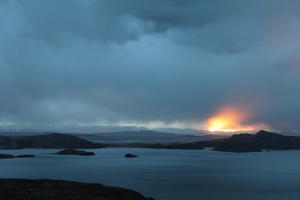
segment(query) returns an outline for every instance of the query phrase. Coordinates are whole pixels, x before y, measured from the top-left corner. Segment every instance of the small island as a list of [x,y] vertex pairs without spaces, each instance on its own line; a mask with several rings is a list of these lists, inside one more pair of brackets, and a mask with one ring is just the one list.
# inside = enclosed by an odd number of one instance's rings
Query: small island
[[10,154],[0,154],[0,159],[4,159],[15,158],[31,158],[36,156],[30,154],[20,155],[15,156]]
[[29,154],[22,154],[24,155],[20,155],[14,156],[17,158],[31,158],[36,156]]
[[0,159],[6,159],[10,158],[14,158],[16,157],[10,154],[2,154],[1,152],[0,157]]
[[88,152],[83,150],[69,149],[64,149],[66,150],[62,150],[54,154],[63,155],[73,155],[88,156],[92,156],[96,154],[93,152]]
[[134,158],[139,157],[137,155],[128,153],[123,156],[126,158]]

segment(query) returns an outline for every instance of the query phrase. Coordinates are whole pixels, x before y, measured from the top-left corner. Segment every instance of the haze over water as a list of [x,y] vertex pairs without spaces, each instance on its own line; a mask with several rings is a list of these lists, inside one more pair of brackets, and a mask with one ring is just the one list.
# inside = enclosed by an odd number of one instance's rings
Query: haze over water
[[[119,186],[135,190],[147,196],[151,196],[157,200],[197,200],[201,199],[208,200],[254,200],[278,200],[286,199],[293,200],[300,199],[300,159],[299,161],[300,151],[296,150],[292,151],[276,151],[252,153],[227,153],[208,150],[172,150],[116,148],[112,149],[99,149],[93,150],[97,155],[90,157],[56,155],[50,154],[58,151],[55,149],[35,149],[13,150],[2,150],[1,153],[22,154],[35,154],[36,158],[20,159],[10,159],[0,160],[0,177],[5,178],[41,178],[62,179],[87,182],[94,182],[114,186]],[[139,158],[129,159],[123,158],[125,153],[133,153],[139,155]]]

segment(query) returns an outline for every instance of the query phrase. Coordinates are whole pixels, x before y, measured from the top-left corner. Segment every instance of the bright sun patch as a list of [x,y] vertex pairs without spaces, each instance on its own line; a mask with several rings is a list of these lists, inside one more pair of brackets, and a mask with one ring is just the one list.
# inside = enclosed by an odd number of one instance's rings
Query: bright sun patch
[[250,117],[250,113],[245,109],[244,109],[237,107],[230,106],[222,109],[218,112],[212,117],[207,120],[207,129],[211,132],[238,132],[253,131],[261,129],[268,129],[267,125],[260,123],[252,124],[248,124],[247,121],[248,121]]

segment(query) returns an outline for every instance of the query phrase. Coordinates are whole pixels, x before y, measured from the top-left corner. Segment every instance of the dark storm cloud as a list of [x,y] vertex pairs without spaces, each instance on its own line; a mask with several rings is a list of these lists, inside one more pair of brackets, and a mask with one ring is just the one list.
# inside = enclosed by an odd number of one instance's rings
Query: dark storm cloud
[[0,125],[4,127],[24,127],[35,128],[53,126],[59,127],[68,124],[75,124],[132,122],[141,123],[160,121],[165,123],[182,122],[189,124],[203,121],[218,109],[228,104],[238,104],[254,111],[253,123],[264,122],[277,129],[299,129],[298,117],[300,110],[298,103],[300,99],[299,35],[300,31],[299,5],[298,1],[271,1],[169,0],[128,0],[124,1],[110,0],[89,1],[73,0],[59,0],[47,1],[30,0],[26,1],[0,1],[0,8],[0,93]]

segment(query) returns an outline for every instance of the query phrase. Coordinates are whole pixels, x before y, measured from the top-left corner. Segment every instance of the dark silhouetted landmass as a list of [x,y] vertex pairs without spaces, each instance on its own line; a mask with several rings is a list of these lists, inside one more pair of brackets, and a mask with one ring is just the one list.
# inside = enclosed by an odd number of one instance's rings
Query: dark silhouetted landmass
[[240,134],[231,136],[230,138],[217,141],[215,143],[212,147],[217,151],[238,152],[253,152],[262,151],[263,149],[272,150],[283,150],[300,149],[300,137],[294,136],[287,136],[262,130],[254,135],[250,134]]
[[14,156],[17,158],[29,158],[36,157],[34,155],[30,154],[22,154],[24,155],[20,155]]
[[54,154],[65,155],[75,155],[88,156],[92,156],[96,154],[93,152],[89,152],[81,150],[69,149],[64,149],[66,150],[62,150]]
[[251,142],[250,142],[254,136],[255,135],[245,134],[238,134],[240,135],[235,135],[227,139],[226,139],[219,141],[218,141],[212,146],[214,150],[218,151],[233,152],[258,152],[262,151],[262,148],[258,147],[260,146],[255,145]]
[[96,148],[100,147],[99,144],[94,143],[76,136],[66,134],[54,133],[52,134],[41,135],[27,136],[0,136],[0,149],[10,149],[31,148]]
[[192,135],[182,134],[170,133],[154,131],[148,131],[144,130],[146,131],[133,131],[111,132],[96,133],[88,134],[74,134],[76,135],[93,142],[110,143],[182,143],[199,141],[206,140],[216,139],[220,139],[228,137],[229,136],[219,135]]
[[127,154],[126,153],[124,157],[127,158],[134,158],[139,157],[137,155],[128,153]]
[[0,154],[0,159],[6,159],[10,158],[14,158],[16,157],[10,154]]
[[203,149],[208,147],[218,151],[239,152],[254,152],[261,151],[264,149],[277,150],[300,149],[300,137],[294,136],[287,136],[262,130],[255,134],[238,134],[224,139],[204,140],[192,142],[154,143],[121,142],[119,143],[94,143],[76,136],[65,134],[53,134],[29,136],[0,136],[0,149],[34,148],[69,148],[100,148],[104,147],[109,148],[125,147],[140,148],[182,149]]
[[10,154],[0,154],[0,159],[16,158],[31,158],[36,156],[30,154],[20,155],[15,156]]
[[125,189],[116,187],[105,186],[101,184],[95,184],[74,182],[57,180],[37,180],[15,179],[0,179],[0,199],[3,200],[150,200],[153,198],[147,198],[140,194],[132,190]]
[[[126,142],[122,142],[118,143],[114,142],[110,143],[105,143],[100,140],[101,143],[92,142],[83,138],[68,134],[55,133],[51,134],[34,135],[20,136],[0,136],[0,149],[11,149],[34,148],[91,148],[114,147],[138,147],[153,148],[182,149],[200,149],[205,148],[198,144],[198,142],[191,142],[187,143],[183,142],[175,142],[169,143],[165,142],[157,143],[153,143],[145,142],[147,143]],[[203,136],[178,136],[181,137],[191,137],[195,138],[208,139],[215,137]],[[153,133],[155,137],[159,133],[148,132],[143,134],[148,134],[149,138]],[[168,134],[168,136],[174,136],[177,134]],[[140,133],[131,133],[135,135]],[[161,134],[167,134],[166,132]],[[122,133],[119,132],[117,135]],[[219,138],[219,136],[216,137]]]
[[182,143],[101,143],[101,146],[107,148],[145,148],[164,149],[181,149],[192,150],[192,149],[196,150],[203,149],[212,145],[208,145],[212,142],[210,141],[198,141],[200,142]]
[[211,140],[194,142],[186,143],[136,143],[117,143],[101,144],[105,147],[135,147],[152,148],[175,149],[197,149],[212,148],[217,151],[234,152],[258,152],[264,149],[275,150],[283,150],[300,149],[300,137],[294,136],[287,136],[262,130],[255,134],[240,134],[234,135],[228,138],[222,139]]
[[258,132],[258,133],[254,135],[248,134],[244,134],[234,135],[231,137],[227,139],[222,140],[214,146],[215,150],[222,151],[235,151],[239,152],[260,151],[264,149],[275,150],[283,150],[300,149],[300,137],[294,136],[287,136],[262,130]]

